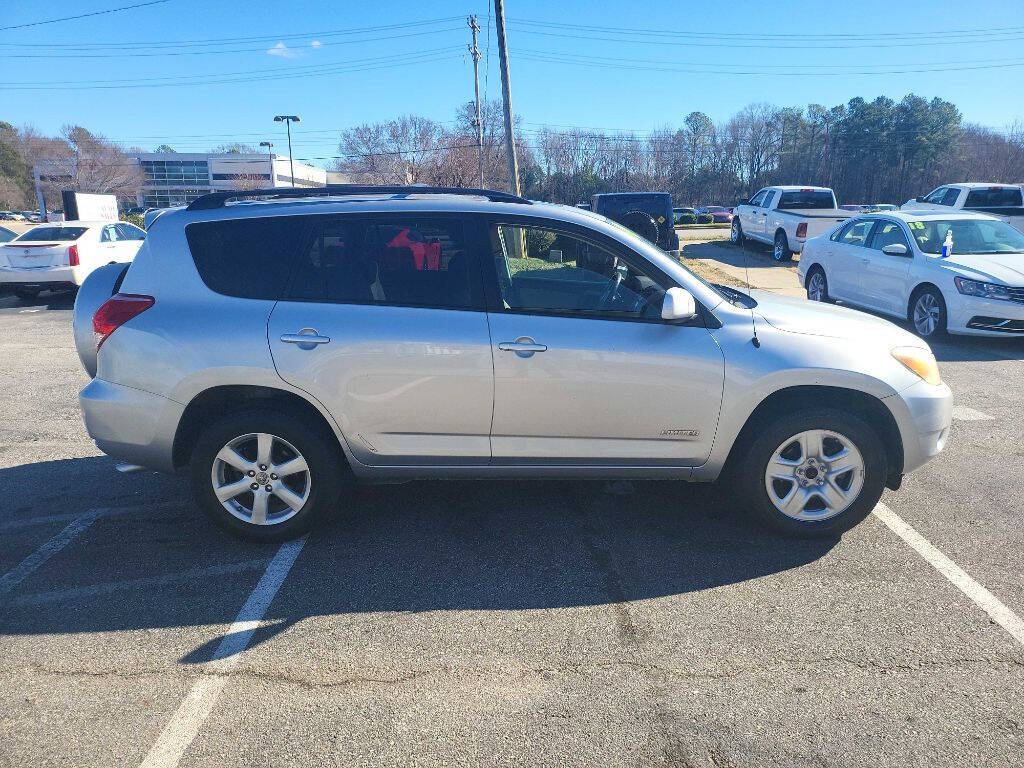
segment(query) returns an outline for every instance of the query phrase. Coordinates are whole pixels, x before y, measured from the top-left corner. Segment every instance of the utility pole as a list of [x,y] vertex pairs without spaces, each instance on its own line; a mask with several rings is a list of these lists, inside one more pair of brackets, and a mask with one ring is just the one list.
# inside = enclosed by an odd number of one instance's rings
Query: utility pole
[[497,38],[501,71],[504,118],[506,138],[509,180],[512,191],[517,195],[522,195],[518,170],[512,112],[508,58],[507,52],[503,0],[494,0]]
[[475,15],[469,15],[468,22],[472,35],[472,42],[469,51],[473,59],[474,73],[475,106],[476,112],[475,125],[477,137],[479,177],[479,187],[484,188],[483,151],[483,130],[481,118],[481,108],[479,82],[479,62],[481,55],[477,45],[477,34],[480,29]]

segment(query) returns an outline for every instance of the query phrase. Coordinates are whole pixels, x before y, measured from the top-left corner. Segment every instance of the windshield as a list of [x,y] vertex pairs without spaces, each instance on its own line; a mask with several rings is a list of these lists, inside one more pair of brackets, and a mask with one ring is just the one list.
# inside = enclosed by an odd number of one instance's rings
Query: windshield
[[931,254],[940,254],[948,231],[952,230],[953,252],[964,254],[986,254],[1007,253],[1024,254],[1024,234],[1002,221],[955,219],[943,220],[911,221],[908,225],[923,253]]
[[47,226],[43,227],[37,227],[16,238],[16,242],[37,242],[70,241],[76,240],[87,231],[87,227],[70,227]]
[[784,191],[776,209],[833,209],[835,204],[834,198],[831,192],[820,190],[800,190],[796,191]]

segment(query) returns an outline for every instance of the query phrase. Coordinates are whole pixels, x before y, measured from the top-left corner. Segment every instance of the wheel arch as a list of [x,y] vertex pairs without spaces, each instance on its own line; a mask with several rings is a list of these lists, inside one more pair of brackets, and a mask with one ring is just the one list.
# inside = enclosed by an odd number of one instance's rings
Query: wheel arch
[[343,460],[347,461],[347,455],[343,444],[328,418],[317,406],[304,397],[292,391],[257,385],[221,385],[204,390],[190,400],[179,420],[174,439],[172,453],[173,464],[176,469],[184,467],[189,463],[192,453],[204,425],[230,414],[258,408],[269,408],[287,415],[295,416],[307,422],[332,444],[336,444]]
[[746,420],[731,448],[722,472],[723,477],[729,476],[736,462],[740,460],[759,428],[769,420],[798,408],[806,408],[810,405],[830,407],[858,416],[875,430],[886,449],[888,487],[898,487],[903,468],[904,458],[902,438],[894,416],[886,405],[876,396],[851,388],[817,385],[799,385],[776,390],[761,401]]
[[911,290],[909,296],[905,312],[905,316],[908,321],[912,319],[912,315],[913,305],[920,293],[927,288],[932,288],[938,293],[944,305],[946,304],[945,298],[941,289],[934,282],[925,280],[919,283]]

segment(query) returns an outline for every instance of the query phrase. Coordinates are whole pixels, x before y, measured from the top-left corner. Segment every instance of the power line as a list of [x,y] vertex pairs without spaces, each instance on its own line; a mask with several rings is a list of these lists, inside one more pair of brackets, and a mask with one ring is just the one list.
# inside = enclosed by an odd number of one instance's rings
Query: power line
[[[701,32],[659,29],[600,26],[536,20],[521,18],[510,19],[517,25],[537,26],[545,28],[562,28],[625,34],[637,34],[692,38],[737,40],[764,39],[791,40],[825,39],[880,40],[890,38],[906,38],[907,34],[902,32],[854,33],[741,33]],[[1003,27],[976,28],[929,31],[913,31],[913,37],[941,37],[973,35],[1019,34],[1024,31],[1024,25]]]
[[150,1],[121,7],[90,12],[76,15],[14,25],[4,27],[0,27],[0,31],[19,29],[73,20],[102,15],[154,5],[168,2],[171,0],[148,0]]
[[[76,59],[93,58],[138,58],[229,54],[251,52],[267,53],[266,43],[258,48],[243,48],[204,50],[196,50],[138,53],[130,50],[116,53],[11,53],[0,51],[0,58],[72,58]],[[438,34],[454,31],[459,31],[461,27],[446,27],[441,29],[430,30],[351,40],[340,40],[325,42],[318,40],[319,47],[359,44],[369,42],[389,41],[404,38]],[[304,50],[307,46],[300,48],[288,49],[294,51]]]
[[[214,45],[283,40],[310,37],[325,37],[360,34],[452,22],[462,20],[460,15],[433,19],[348,29],[316,30],[304,32],[241,37],[209,38],[197,40],[151,41],[139,41],[131,42],[124,40],[73,45],[52,43],[43,41],[11,43],[0,43],[0,46],[35,48],[43,47],[70,50],[104,49],[109,47],[130,48],[179,47],[201,47]],[[169,0],[159,0],[164,3]]]

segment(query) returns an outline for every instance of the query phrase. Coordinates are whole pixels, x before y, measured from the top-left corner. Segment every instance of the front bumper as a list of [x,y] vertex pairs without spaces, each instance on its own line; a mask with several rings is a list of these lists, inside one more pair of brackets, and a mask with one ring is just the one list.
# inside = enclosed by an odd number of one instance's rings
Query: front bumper
[[173,445],[176,431],[185,406],[159,395],[95,378],[80,393],[80,406],[88,433],[102,452],[121,460],[160,471],[173,472]]
[[903,461],[902,474],[909,474],[936,456],[943,450],[950,431],[952,416],[952,393],[947,385],[934,386],[922,380],[903,391],[882,399],[893,415],[900,433],[903,447]]
[[86,275],[80,268],[66,266],[26,268],[0,266],[0,286],[9,285],[16,287],[38,287],[45,288],[56,285],[69,286],[80,286]]
[[1024,304],[1011,301],[995,300],[957,295],[947,302],[948,319],[947,328],[950,332],[958,334],[1001,337],[1014,336],[1024,336]]

